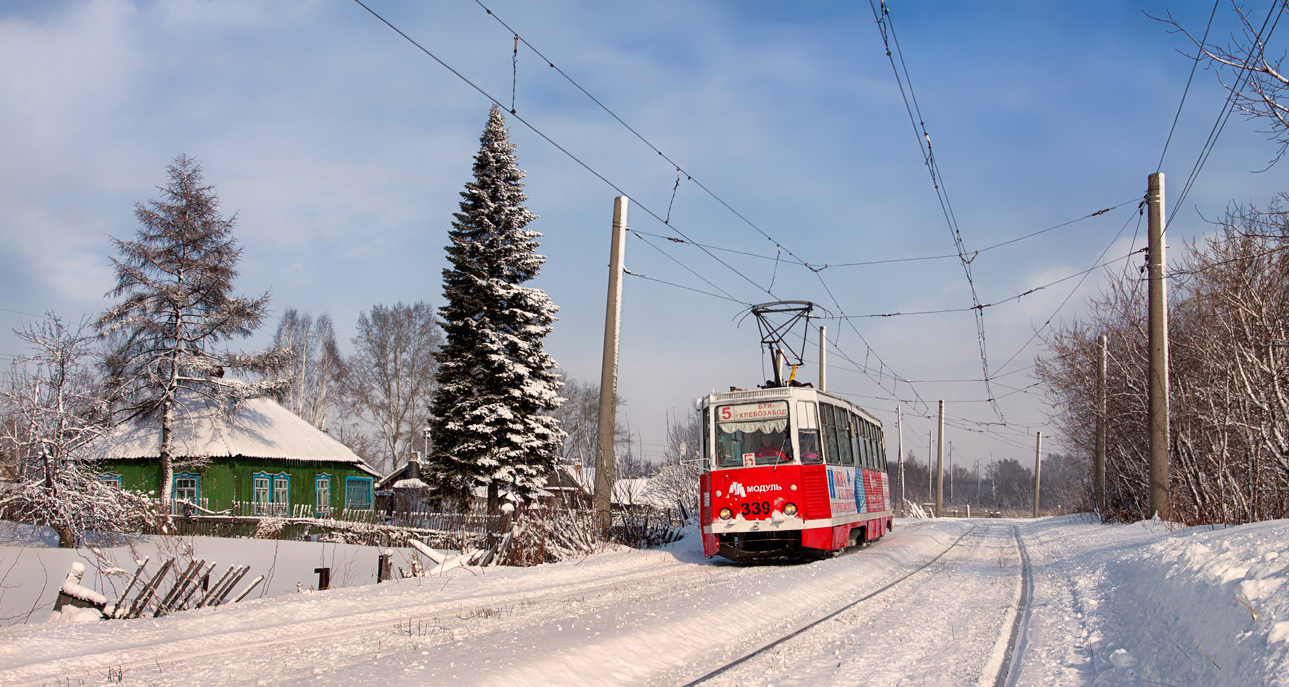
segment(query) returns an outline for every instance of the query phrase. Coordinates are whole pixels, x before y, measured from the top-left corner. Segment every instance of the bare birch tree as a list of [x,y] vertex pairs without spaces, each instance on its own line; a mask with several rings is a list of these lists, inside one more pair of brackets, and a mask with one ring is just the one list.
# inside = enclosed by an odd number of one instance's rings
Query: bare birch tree
[[372,456],[374,466],[388,473],[409,458],[411,450],[420,450],[424,441],[423,431],[429,420],[429,406],[435,386],[438,353],[443,337],[431,306],[419,301],[411,306],[399,302],[393,306],[374,305],[369,313],[360,314],[353,343],[355,352],[347,361],[348,372],[346,394],[354,417],[364,426],[371,428],[378,443],[378,455]]
[[288,385],[282,393],[284,405],[318,429],[325,431],[329,429],[329,423],[336,418],[341,398],[341,387],[345,380],[346,366],[338,347],[331,318],[325,313],[314,319],[310,313],[300,313],[294,308],[287,308],[282,315],[274,340],[275,348],[283,350],[289,356],[283,369],[273,370],[270,376]]

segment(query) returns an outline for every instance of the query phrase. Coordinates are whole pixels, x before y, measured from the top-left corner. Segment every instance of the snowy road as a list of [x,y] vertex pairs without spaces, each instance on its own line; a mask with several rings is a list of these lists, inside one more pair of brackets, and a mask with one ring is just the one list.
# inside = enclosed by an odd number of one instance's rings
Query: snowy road
[[[455,570],[450,576],[271,598],[163,618],[73,625],[29,625],[0,630],[0,684],[96,684],[123,670],[126,685],[323,685],[443,683],[469,685],[685,685],[790,635],[785,641],[701,682],[713,685],[995,685],[1023,592],[1018,533],[1032,560],[1033,601],[1021,633],[1014,682],[1021,685],[1282,684],[1289,637],[1284,565],[1278,558],[1289,524],[1271,523],[1233,530],[1172,532],[1148,524],[1110,527],[1065,518],[1020,522],[976,520],[902,522],[882,543],[832,559],[797,565],[740,566],[702,559],[693,540],[664,551],[618,551],[534,569]],[[1232,599],[1237,593],[1261,612],[1260,621]],[[1148,611],[1159,617],[1149,622],[1136,617]]]
[[[1004,657],[1016,613],[1020,587],[1021,563],[1012,525],[981,524],[966,533],[958,544],[932,565],[890,588],[705,683],[715,685],[775,684],[786,685],[853,684],[861,675],[866,686],[906,684],[913,665],[921,675],[934,676],[935,685],[992,685],[1004,667]],[[938,599],[954,599],[953,603],[933,603]],[[953,651],[945,651],[946,643],[953,645]]]

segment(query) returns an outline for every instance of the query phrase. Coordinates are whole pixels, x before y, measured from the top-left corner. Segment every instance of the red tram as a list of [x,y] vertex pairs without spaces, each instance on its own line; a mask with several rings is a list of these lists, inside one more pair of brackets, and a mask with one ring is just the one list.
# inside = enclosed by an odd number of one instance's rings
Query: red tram
[[854,404],[823,391],[805,387],[781,387],[711,394],[700,402],[705,434],[703,447],[704,471],[700,478],[704,554],[708,557],[718,554],[734,561],[814,552],[838,552],[851,545],[879,539],[892,528],[892,513],[881,422]]

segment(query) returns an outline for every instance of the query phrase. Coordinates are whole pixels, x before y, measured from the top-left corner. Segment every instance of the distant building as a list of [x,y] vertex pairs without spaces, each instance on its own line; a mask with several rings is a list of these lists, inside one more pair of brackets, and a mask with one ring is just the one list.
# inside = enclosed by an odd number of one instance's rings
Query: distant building
[[[175,472],[171,494],[176,513],[217,513],[230,510],[235,502],[250,503],[254,514],[285,515],[301,510],[320,517],[338,509],[368,510],[373,508],[374,483],[380,476],[347,447],[269,398],[246,400],[231,408],[203,398],[186,398],[175,410],[173,453]],[[99,478],[126,489],[156,493],[161,488],[159,460],[161,433],[160,418],[148,417],[118,427],[86,452],[98,469]]]
[[423,470],[420,453],[414,450],[408,462],[379,480],[375,486],[376,509],[383,512],[417,512],[425,509],[427,498],[434,489],[422,480]]

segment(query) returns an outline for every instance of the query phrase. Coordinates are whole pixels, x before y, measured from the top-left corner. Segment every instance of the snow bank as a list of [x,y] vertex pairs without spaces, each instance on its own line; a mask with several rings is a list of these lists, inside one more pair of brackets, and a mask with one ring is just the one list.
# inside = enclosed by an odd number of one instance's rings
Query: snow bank
[[[314,568],[331,567],[330,586],[336,588],[376,584],[377,560],[384,547],[329,543],[202,537],[151,536],[135,538],[129,545],[120,547],[56,549],[57,539],[44,536],[40,528],[0,522],[0,627],[47,620],[61,588],[74,597],[100,603],[116,598],[137,570],[136,559],[150,558],[147,574],[155,573],[164,559],[175,557],[182,561],[201,559],[218,563],[216,577],[229,565],[250,565],[247,581],[263,574],[268,580],[253,592],[252,598],[273,597],[315,587],[319,579]],[[407,570],[415,553],[411,548],[396,548],[393,573],[398,576],[398,567]],[[74,589],[63,582],[73,565],[84,566],[85,579],[73,581]]]
[[1289,685],[1289,588],[1285,584],[1289,566],[1289,521],[1282,520],[1222,529],[1194,528],[1168,534],[1138,553],[1125,556],[1109,566],[1108,573],[1119,581],[1110,603],[1134,640],[1127,641],[1128,654],[1108,656],[1114,667],[1135,667],[1143,679],[1174,684]]

